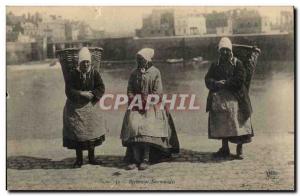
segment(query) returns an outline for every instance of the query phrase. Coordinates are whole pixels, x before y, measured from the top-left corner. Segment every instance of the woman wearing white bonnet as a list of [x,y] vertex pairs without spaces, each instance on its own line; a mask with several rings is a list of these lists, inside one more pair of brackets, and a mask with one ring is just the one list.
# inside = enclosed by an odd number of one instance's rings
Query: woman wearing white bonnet
[[226,37],[223,37],[220,41],[218,45],[218,50],[220,50],[222,48],[226,48],[230,50],[231,52],[232,50],[232,44],[230,39]]
[[137,166],[139,170],[147,169],[150,163],[159,161],[164,158],[170,157],[172,153],[179,153],[179,144],[174,124],[170,113],[165,110],[161,110],[155,105],[151,105],[148,109],[145,107],[148,94],[149,95],[161,95],[163,89],[160,71],[153,64],[152,59],[154,55],[154,50],[150,48],[144,48],[137,52],[136,58],[137,64],[137,68],[132,71],[128,83],[127,92],[129,99],[129,106],[136,96],[142,96],[143,108],[135,107],[127,110],[124,117],[121,133],[121,138],[123,146],[127,148],[125,160],[128,164],[127,169],[135,169]]
[[244,65],[240,60],[233,56],[232,49],[232,44],[229,38],[223,36],[218,45],[219,58],[217,62],[212,64],[205,77],[205,81],[206,85],[209,90],[207,101],[206,111],[209,112],[208,133],[210,139],[222,139],[222,147],[214,155],[218,157],[226,157],[230,156],[230,151],[228,141],[237,144],[236,153],[236,157],[239,159],[243,159],[242,150],[243,144],[251,142],[251,137],[254,136],[250,118],[252,113],[252,109],[248,91],[245,84],[246,80],[246,71]]
[[87,47],[83,47],[79,52],[78,68],[71,71],[69,79],[66,83],[66,93],[67,99],[64,110],[63,117],[63,146],[69,149],[76,149],[76,160],[74,164],[75,168],[81,167],[83,163],[83,150],[88,150],[89,164],[99,164],[102,162],[95,159],[94,151],[95,147],[101,145],[105,138],[105,128],[102,115],[99,112],[98,108],[94,106],[101,98],[105,91],[105,86],[98,71],[93,68],[91,62],[91,55]]
[[[152,59],[154,55],[154,50],[150,48],[145,48],[138,51],[137,55],[137,59],[138,67],[139,67],[141,72],[144,73],[145,73],[146,69],[148,69],[152,64]],[[146,62],[143,62],[144,61]]]

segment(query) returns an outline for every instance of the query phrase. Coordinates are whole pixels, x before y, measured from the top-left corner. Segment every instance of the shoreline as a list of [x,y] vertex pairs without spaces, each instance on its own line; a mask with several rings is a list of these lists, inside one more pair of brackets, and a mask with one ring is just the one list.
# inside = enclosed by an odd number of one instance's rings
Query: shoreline
[[[111,137],[107,137],[107,141],[101,146],[96,148],[96,158],[103,161],[102,165],[96,166],[85,164],[81,169],[71,169],[72,165],[75,159],[75,152],[62,147],[62,139],[55,139],[51,140],[43,139],[38,142],[35,140],[29,140],[21,142],[17,142],[8,141],[7,165],[7,180],[8,190],[81,190],[154,190],[200,190],[293,190],[294,188],[294,163],[295,163],[293,146],[294,135],[288,134],[282,134],[270,136],[266,135],[258,135],[253,138],[253,142],[246,145],[244,150],[245,156],[244,160],[224,159],[212,159],[212,153],[216,151],[220,145],[220,141],[216,140],[210,140],[205,136],[199,136],[195,143],[195,137],[185,134],[179,134],[181,149],[179,154],[173,154],[171,161],[151,165],[148,170],[142,171],[135,170],[129,171],[125,170],[125,165],[122,160],[125,154],[125,148],[121,146],[121,141],[117,138]],[[231,153],[235,154],[235,145],[230,143]],[[84,151],[84,162],[87,163],[87,155]]]

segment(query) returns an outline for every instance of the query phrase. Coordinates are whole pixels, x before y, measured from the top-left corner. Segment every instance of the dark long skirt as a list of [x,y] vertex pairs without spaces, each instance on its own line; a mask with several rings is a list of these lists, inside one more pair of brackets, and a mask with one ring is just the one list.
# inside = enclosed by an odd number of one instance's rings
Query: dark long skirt
[[169,137],[159,137],[143,136],[141,135],[133,137],[126,141],[122,141],[122,145],[126,147],[127,147],[126,154],[124,160],[126,162],[132,163],[134,160],[132,149],[132,147],[136,144],[138,144],[149,145],[150,149],[149,153],[149,161],[153,163],[157,163],[166,158],[168,158],[174,153],[179,153],[179,148],[180,148],[178,139],[175,127],[172,116],[168,111],[167,113],[168,121],[171,131],[171,133]]
[[212,107],[209,113],[208,124],[208,134],[210,139],[228,139],[230,142],[238,144],[248,143],[251,142],[251,138],[254,134],[250,117],[246,119],[243,118],[243,112],[244,111],[240,110],[238,102],[234,95],[230,91],[225,90],[217,92],[213,96],[212,103]]
[[63,116],[63,146],[72,149],[79,149],[86,150],[93,147],[101,145],[105,139],[105,134],[106,128],[103,117],[100,110],[94,106],[90,103],[84,104],[85,105],[75,104],[71,102],[72,101],[67,100],[65,106]]

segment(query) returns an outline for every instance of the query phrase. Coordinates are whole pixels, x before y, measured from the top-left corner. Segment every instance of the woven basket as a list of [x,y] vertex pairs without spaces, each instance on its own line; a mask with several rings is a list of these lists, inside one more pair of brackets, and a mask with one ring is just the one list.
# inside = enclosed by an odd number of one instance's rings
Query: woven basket
[[261,51],[260,49],[254,46],[245,45],[233,44],[233,50],[234,56],[235,56],[240,60],[242,61],[246,71],[246,76],[245,85],[248,90],[249,90],[252,78],[256,68],[259,55],[260,55]]
[[254,46],[246,45],[237,44],[233,44],[233,50],[234,56],[235,56],[239,59],[244,63],[249,60],[249,57],[254,54],[253,53],[257,52],[259,55],[261,52],[262,51],[258,48]]
[[[78,56],[80,48],[69,48],[65,49],[56,51],[56,55],[62,67],[63,77],[64,75],[64,79],[66,82],[69,78],[69,75],[71,71],[77,68],[78,64]],[[100,65],[103,49],[98,47],[88,47],[89,50],[91,54],[91,62],[92,68],[97,69],[95,70],[100,71]]]

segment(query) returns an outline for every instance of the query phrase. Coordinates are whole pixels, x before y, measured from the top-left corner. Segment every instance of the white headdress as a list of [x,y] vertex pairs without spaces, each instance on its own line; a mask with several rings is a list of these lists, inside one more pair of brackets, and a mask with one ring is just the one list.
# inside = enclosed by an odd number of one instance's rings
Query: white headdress
[[232,45],[231,41],[228,37],[225,37],[221,38],[221,39],[218,46],[218,50],[220,50],[222,48],[227,48],[231,50],[232,52]]
[[81,62],[86,60],[87,61],[91,62],[91,54],[88,48],[86,47],[84,47],[80,49],[79,53],[79,57],[78,64],[82,63]]
[[140,50],[140,52],[139,50],[137,54],[142,56],[145,60],[150,61],[152,61],[152,59],[154,55],[154,49],[150,48],[144,48]]
[[[86,47],[84,47],[80,49],[78,57],[78,64],[79,66],[81,62],[84,61],[89,61],[91,63],[91,54],[88,48]],[[88,68],[87,72],[90,72],[91,68],[91,64],[90,64]],[[83,77],[86,78],[86,73],[85,74],[84,72]],[[81,72],[79,68],[79,67],[78,65],[77,70]]]

